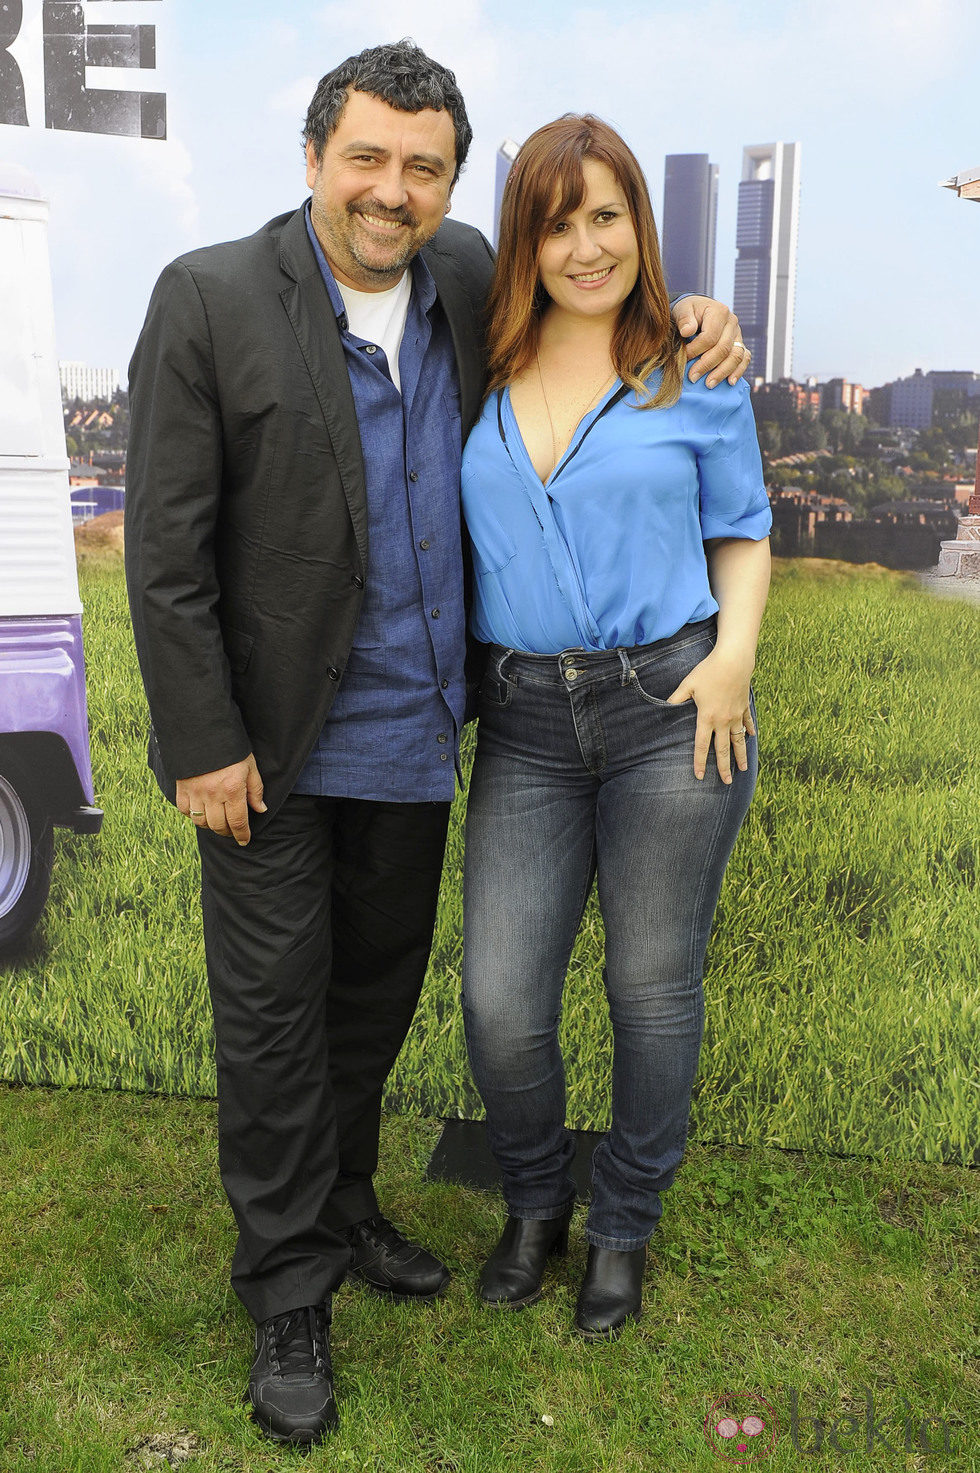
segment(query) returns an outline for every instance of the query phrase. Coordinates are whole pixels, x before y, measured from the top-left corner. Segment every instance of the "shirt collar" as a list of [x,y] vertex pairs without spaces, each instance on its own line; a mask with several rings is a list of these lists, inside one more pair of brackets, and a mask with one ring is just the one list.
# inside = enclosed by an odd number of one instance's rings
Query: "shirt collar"
[[[346,309],[334,276],[312,225],[310,203],[308,199],[305,208],[305,222],[308,235],[335,314],[343,331],[347,328]],[[436,300],[436,288],[434,280],[424,260],[418,253],[411,262],[413,297],[423,313],[428,314]]]

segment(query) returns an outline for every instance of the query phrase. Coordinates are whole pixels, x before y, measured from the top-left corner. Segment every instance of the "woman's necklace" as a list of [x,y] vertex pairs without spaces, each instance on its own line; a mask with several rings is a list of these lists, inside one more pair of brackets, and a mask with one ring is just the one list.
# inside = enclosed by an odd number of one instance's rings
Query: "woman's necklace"
[[[537,347],[535,347],[535,359],[539,383],[546,412],[552,441],[553,459],[550,475],[558,465],[560,457],[557,438],[552,414],[544,383]],[[615,372],[606,374],[583,406],[575,415],[571,432],[562,450],[562,454],[566,450],[576,427],[598,398],[605,387],[615,376]]]

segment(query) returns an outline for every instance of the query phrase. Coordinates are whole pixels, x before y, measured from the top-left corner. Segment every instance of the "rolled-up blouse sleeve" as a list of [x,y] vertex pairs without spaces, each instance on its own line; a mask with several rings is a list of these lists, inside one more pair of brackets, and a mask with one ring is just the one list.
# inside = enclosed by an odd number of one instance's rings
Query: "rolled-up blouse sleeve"
[[763,539],[770,531],[772,518],[764,482],[762,463],[748,386],[741,380],[735,387],[735,404],[725,416],[710,447],[697,456],[700,485],[700,524],[703,539],[728,538]]

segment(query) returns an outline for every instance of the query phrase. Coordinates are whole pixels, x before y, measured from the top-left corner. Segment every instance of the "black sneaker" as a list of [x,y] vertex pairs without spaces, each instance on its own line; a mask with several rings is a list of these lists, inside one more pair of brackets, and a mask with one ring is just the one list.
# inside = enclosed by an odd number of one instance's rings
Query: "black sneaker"
[[294,1309],[264,1321],[256,1326],[255,1357],[251,1370],[248,1393],[258,1425],[274,1441],[308,1446],[320,1442],[338,1423],[329,1350],[330,1306],[328,1302]]
[[441,1261],[418,1245],[410,1241],[384,1216],[378,1215],[351,1225],[346,1231],[352,1250],[349,1272],[377,1290],[397,1299],[410,1300],[432,1300],[443,1292],[450,1280],[449,1271]]

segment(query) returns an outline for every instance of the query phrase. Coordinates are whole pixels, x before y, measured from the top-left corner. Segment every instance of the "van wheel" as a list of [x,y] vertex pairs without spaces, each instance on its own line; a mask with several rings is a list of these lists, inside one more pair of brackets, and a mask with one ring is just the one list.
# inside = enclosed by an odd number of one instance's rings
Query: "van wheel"
[[53,832],[49,816],[28,807],[18,787],[16,774],[9,769],[6,773],[0,773],[0,948],[9,946],[28,932],[42,911],[49,891],[53,854]]

